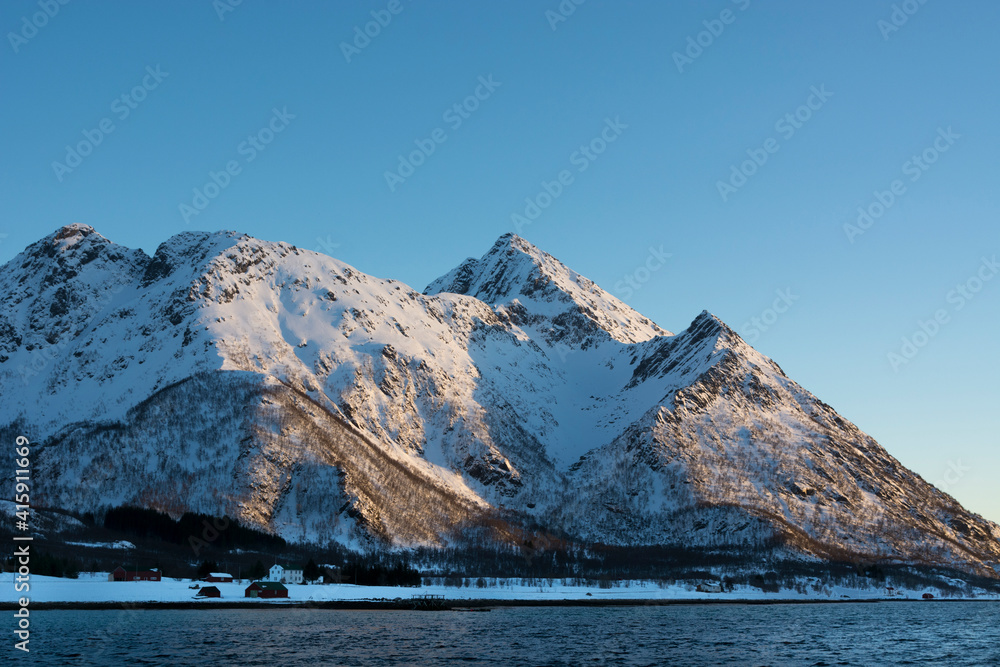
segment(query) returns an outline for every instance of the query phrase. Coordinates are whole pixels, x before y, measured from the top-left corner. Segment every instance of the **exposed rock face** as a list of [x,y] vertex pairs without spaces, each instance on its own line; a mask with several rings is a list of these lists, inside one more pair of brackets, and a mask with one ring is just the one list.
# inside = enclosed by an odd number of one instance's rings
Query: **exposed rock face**
[[123,503],[231,515],[294,540],[351,542],[376,537],[400,544],[441,544],[495,508],[512,520],[529,518],[587,540],[618,544],[756,544],[779,535],[804,552],[827,557],[848,554],[950,564],[981,570],[1000,559],[1000,527],[970,513],[889,456],[877,443],[794,382],[714,316],[704,312],[675,336],[519,237],[506,234],[482,258],[467,260],[420,293],[397,281],[376,279],[327,256],[230,232],[179,234],[160,246],[153,257],[113,244],[89,227],[73,224],[33,244],[4,267],[0,276],[0,431],[23,431],[38,443],[38,498],[50,507],[89,511]]

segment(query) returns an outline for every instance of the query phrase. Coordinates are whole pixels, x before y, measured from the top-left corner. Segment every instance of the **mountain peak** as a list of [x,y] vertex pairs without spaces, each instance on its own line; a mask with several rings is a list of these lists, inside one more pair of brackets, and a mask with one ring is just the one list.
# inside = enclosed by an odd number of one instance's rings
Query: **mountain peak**
[[492,247],[491,252],[498,249],[505,249],[509,248],[522,251],[527,254],[538,254],[542,252],[535,246],[520,236],[514,233],[508,232],[499,237]]
[[97,232],[92,226],[81,223],[72,223],[62,227],[51,235],[56,240],[60,240],[80,236],[86,237]]
[[707,310],[703,310],[692,322],[688,330],[697,330],[713,335],[726,334],[736,334],[724,321]]
[[691,323],[683,333],[683,338],[691,345],[700,345],[713,354],[727,350],[749,360],[753,365],[771,367],[781,374],[785,374],[777,364],[745,342],[739,334],[718,317],[704,309]]
[[92,226],[80,223],[73,223],[64,226],[40,240],[51,252],[58,251],[64,252],[79,247],[88,247],[94,244],[106,245],[112,243],[96,231]]
[[548,342],[598,342],[591,336],[601,330],[615,340],[632,343],[670,334],[585,277],[570,269],[557,259],[516,234],[508,233],[499,237],[487,253],[478,259],[468,258],[452,271],[432,282],[425,290],[425,295],[447,292],[472,296],[505,313],[520,325],[537,329]]
[[424,294],[448,292],[473,296],[492,305],[499,303],[523,293],[524,281],[534,273],[550,278],[560,274],[568,275],[572,280],[581,278],[592,286],[592,282],[570,270],[557,260],[516,234],[506,232],[496,240],[488,252],[478,259],[469,257],[455,269],[434,281],[425,289]]
[[59,228],[30,245],[8,262],[5,268],[16,267],[34,277],[31,282],[43,275],[42,283],[49,286],[57,284],[61,279],[74,276],[79,272],[93,270],[96,266],[103,265],[105,261],[94,261],[100,258],[111,261],[128,255],[130,264],[141,264],[149,259],[139,250],[131,250],[115,244],[100,234],[90,225],[74,223]]

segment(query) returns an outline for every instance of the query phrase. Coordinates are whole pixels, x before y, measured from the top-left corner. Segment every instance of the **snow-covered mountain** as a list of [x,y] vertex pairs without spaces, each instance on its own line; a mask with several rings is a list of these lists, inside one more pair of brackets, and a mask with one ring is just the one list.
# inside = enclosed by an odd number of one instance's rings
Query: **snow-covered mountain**
[[397,281],[374,278],[324,255],[231,232],[177,234],[151,256],[113,244],[88,226],[70,225],[33,244],[3,267],[0,277],[0,434],[24,433],[37,442],[36,501],[42,506],[84,512],[124,503],[233,516],[293,540],[346,542],[378,538],[400,545],[448,543],[470,526],[536,524],[583,540],[616,544],[756,545],[777,540],[817,557],[857,556],[952,564],[985,572],[1000,556],[1000,527],[968,511],[894,460],[877,443],[797,384],[717,318],[704,312],[674,336],[519,236],[505,235],[480,259],[469,259],[420,293]]

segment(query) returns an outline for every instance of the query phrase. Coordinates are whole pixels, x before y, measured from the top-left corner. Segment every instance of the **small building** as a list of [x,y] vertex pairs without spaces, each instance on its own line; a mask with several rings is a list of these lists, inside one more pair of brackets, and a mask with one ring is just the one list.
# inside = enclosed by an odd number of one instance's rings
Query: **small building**
[[279,582],[287,584],[301,584],[304,580],[302,568],[288,565],[274,564],[269,571],[269,579],[275,582]]
[[233,575],[226,573],[210,573],[202,580],[208,582],[233,582]]
[[699,583],[696,590],[699,592],[710,593],[722,593],[722,588],[720,584],[710,583]]
[[930,600],[934,599],[934,595],[930,593],[924,593],[921,597],[925,600]]
[[265,581],[263,582],[253,582],[245,589],[245,597],[252,598],[288,598],[288,589],[281,582]]
[[162,575],[158,569],[138,570],[126,570],[123,566],[119,566],[109,574],[109,581],[161,581]]
[[196,595],[196,597],[215,598],[221,598],[221,593],[220,589],[214,586],[207,586],[201,588]]

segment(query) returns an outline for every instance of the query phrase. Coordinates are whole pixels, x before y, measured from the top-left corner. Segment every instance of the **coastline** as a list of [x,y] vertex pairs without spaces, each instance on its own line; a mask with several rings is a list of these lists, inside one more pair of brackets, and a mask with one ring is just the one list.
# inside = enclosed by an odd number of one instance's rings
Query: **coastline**
[[[836,586],[805,591],[784,590],[769,592],[746,586],[738,586],[732,591],[712,593],[677,583],[667,585],[645,581],[625,581],[611,588],[580,587],[554,582],[543,585],[516,585],[492,588],[479,588],[426,585],[418,587],[374,586],[347,584],[289,584],[287,598],[267,599],[246,597],[246,581],[213,583],[221,597],[196,598],[197,583],[186,579],[166,578],[161,581],[109,582],[107,573],[83,573],[76,579],[31,575],[29,587],[15,593],[14,578],[6,572],[0,579],[7,594],[0,594],[0,611],[17,610],[23,595],[31,610],[197,609],[273,609],[408,610],[416,608],[434,610],[459,608],[471,610],[511,607],[623,607],[677,605],[754,605],[918,601],[1000,601],[1000,595],[982,590],[969,595],[943,597],[941,590],[913,589],[896,590],[893,596],[872,588],[848,588]],[[933,594],[933,600],[922,600],[924,594]]]
[[[423,611],[455,611],[521,607],[624,607],[690,605],[744,605],[748,606],[879,603],[959,603],[966,602],[979,603],[1000,602],[994,599],[978,599],[966,598],[925,600],[904,598],[812,599],[735,599],[731,598],[709,599],[566,599],[562,600],[466,599],[442,599],[440,608]],[[412,600],[372,600],[281,601],[269,601],[196,600],[186,601],[84,602],[39,602],[30,604],[31,611],[61,610],[99,611],[128,609],[132,610],[247,609],[298,609],[411,611],[415,608]],[[16,603],[0,602],[0,611],[11,611],[19,608]]]

